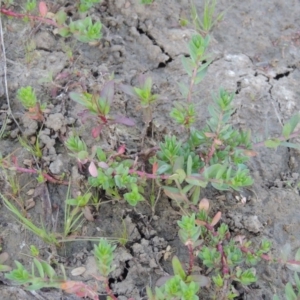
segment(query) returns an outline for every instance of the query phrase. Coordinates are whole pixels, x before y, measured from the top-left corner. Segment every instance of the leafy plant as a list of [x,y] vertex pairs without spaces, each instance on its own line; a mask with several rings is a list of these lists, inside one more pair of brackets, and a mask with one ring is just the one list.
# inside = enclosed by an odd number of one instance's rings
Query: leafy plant
[[142,4],[147,4],[145,5],[151,4],[155,1],[153,0],[140,0],[141,5]]
[[26,12],[30,12],[34,11],[37,5],[36,0],[27,0],[25,7]]
[[18,139],[21,146],[25,149],[32,155],[37,158],[42,158],[43,153],[42,152],[39,141],[39,139],[37,136],[35,143],[36,144],[31,145],[31,143],[27,140],[26,139],[19,136]]
[[43,121],[44,120],[43,111],[42,111],[45,107],[46,106],[41,106],[36,97],[35,92],[31,86],[26,86],[28,87],[23,87],[18,90],[17,93],[17,98],[21,103],[24,107],[24,108],[28,110],[28,116],[32,119],[39,121]]
[[58,275],[54,269],[51,265],[43,261],[33,258],[32,272],[31,273],[27,271],[25,267],[20,262],[16,261],[15,262],[17,268],[13,270],[9,273],[5,275],[6,278],[18,284],[25,286],[27,290],[37,290],[43,288],[57,288],[62,290],[68,293],[74,294],[81,298],[87,297],[94,300],[99,299],[98,294],[96,290],[92,287],[82,282],[71,281],[66,279],[65,270],[61,264],[61,268],[63,276]]
[[218,0],[205,0],[203,13],[202,20],[198,17],[197,9],[193,1],[192,0],[191,6],[192,10],[191,11],[193,24],[196,30],[201,33],[201,34],[206,35],[210,32],[215,25],[223,19],[225,12],[226,11],[224,11],[220,13],[215,17],[215,12],[217,1]]
[[103,127],[104,126],[108,126],[114,124],[122,124],[128,126],[133,126],[136,124],[131,119],[121,116],[111,117],[109,114],[111,107],[111,103],[113,99],[114,95],[114,82],[109,80],[104,86],[100,94],[101,95],[94,95],[87,93],[80,93],[70,92],[70,98],[78,103],[82,105],[87,109],[82,115],[83,123],[87,117],[87,112],[92,113],[90,114],[95,115],[99,124],[98,126],[92,129],[92,136],[95,138],[99,136]]
[[137,185],[137,181],[138,177],[134,174],[130,174],[130,166],[132,166],[132,161],[127,161],[119,162],[115,160],[107,160],[104,152],[100,149],[98,149],[97,154],[97,158],[99,162],[100,167],[94,169],[91,173],[91,167],[90,170],[91,176],[88,180],[91,186],[100,188],[106,191],[106,194],[111,196],[116,199],[122,199],[118,191],[127,190],[128,192],[123,195],[124,198],[130,205],[135,206],[139,202],[144,200],[144,198],[141,194],[141,190],[142,188]]
[[91,8],[96,4],[100,3],[102,1],[100,0],[80,0],[78,11],[79,9],[79,12],[85,12],[89,10]]
[[92,17],[86,17],[86,18],[82,20],[72,21],[69,26],[69,32],[73,34],[75,38],[84,43],[88,43],[96,41],[101,39],[102,35],[101,31],[102,27],[102,25],[100,21],[93,22],[91,18]]
[[[288,282],[285,287],[285,292],[284,290],[285,298],[287,300],[298,300],[300,296],[300,280],[298,275],[296,271],[294,274],[295,286],[293,286],[291,282]],[[274,295],[273,300],[280,300],[280,298],[276,295]]]
[[150,77],[140,76],[139,79],[139,86],[137,87],[133,87],[126,85],[120,85],[121,90],[130,96],[139,99],[141,106],[143,110],[144,118],[144,122],[146,123],[146,127],[148,127],[150,122],[152,121],[152,104],[158,99],[158,95],[152,93],[152,78]]
[[[27,20],[36,21],[44,23],[55,27],[54,33],[58,34],[63,37],[68,37],[72,35],[78,40],[84,43],[92,43],[96,42],[101,39],[102,35],[101,31],[102,25],[100,21],[93,22],[90,16],[84,19],[80,19],[75,21],[69,20],[67,15],[63,9],[60,9],[56,14],[52,14],[52,20],[49,16],[47,6],[44,0],[39,3],[39,15],[30,14],[36,7],[36,0],[27,0],[26,7],[26,13],[18,13],[6,7],[0,7],[0,13],[12,17],[17,18],[21,18]],[[81,0],[79,7],[80,11],[85,11],[95,4],[101,2],[98,0]]]

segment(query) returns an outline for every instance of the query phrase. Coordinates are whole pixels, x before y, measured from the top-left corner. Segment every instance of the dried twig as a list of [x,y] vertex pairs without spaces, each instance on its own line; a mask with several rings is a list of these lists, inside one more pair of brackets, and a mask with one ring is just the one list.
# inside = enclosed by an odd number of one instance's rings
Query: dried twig
[[[3,31],[1,13],[0,16],[0,39],[2,51],[3,62],[4,80],[5,92],[7,101],[8,109],[8,114],[10,114],[13,120],[21,132],[21,128],[19,124],[15,118],[13,114],[11,109],[9,95],[8,91],[7,78],[7,64],[5,47],[4,42]],[[0,5],[1,7],[1,2]]]

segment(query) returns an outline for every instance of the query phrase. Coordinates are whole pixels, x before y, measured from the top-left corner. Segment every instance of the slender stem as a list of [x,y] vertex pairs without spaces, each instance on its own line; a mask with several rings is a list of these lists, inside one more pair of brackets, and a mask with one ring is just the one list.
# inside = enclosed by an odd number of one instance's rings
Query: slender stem
[[199,65],[200,62],[201,64],[201,60],[199,59],[200,60],[196,62],[196,65],[194,69],[192,74],[190,83],[189,88],[189,90],[187,98],[187,102],[189,103],[191,102],[192,92],[195,82],[195,80],[196,78]]
[[[8,108],[8,112],[11,116],[13,120],[17,126],[20,131],[21,132],[22,132],[21,128],[19,124],[15,118],[12,112],[10,102],[9,94],[8,90],[7,77],[7,64],[6,51],[4,41],[4,37],[2,23],[2,19],[0,14],[0,37],[2,50],[3,62],[4,81],[5,91]],[[0,10],[2,9],[1,6],[1,2],[0,5]]]
[[[288,139],[282,136],[278,138],[275,138],[280,141],[285,141],[299,136],[300,134],[300,130],[298,130],[293,133],[291,134],[290,135]],[[261,147],[265,145],[265,141],[261,141],[263,142],[260,142],[253,144],[253,148],[254,147],[256,148]]]
[[26,14],[18,13],[4,8],[0,8],[0,13],[1,13],[8,16],[18,18],[24,18],[26,17],[32,20],[34,20],[42,22],[46,24],[51,25],[57,27],[58,27],[58,24],[54,21],[50,19],[39,16],[37,16]]
[[192,244],[188,244],[187,247],[188,247],[189,255],[189,268],[187,272],[187,276],[190,276],[192,272],[194,265],[194,261],[195,257],[193,252],[193,248]]
[[117,296],[116,298],[115,296],[109,285],[108,279],[106,279],[105,283],[105,287],[107,295],[112,299],[114,300],[118,300]]

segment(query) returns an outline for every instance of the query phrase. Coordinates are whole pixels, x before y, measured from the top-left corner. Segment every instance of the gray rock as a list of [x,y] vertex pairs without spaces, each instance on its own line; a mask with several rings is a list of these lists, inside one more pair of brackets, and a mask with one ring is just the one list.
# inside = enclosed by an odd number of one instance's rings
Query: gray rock
[[54,174],[61,174],[63,171],[63,163],[60,158],[59,155],[50,165],[49,167],[50,171]]
[[244,227],[249,231],[254,233],[258,233],[263,229],[263,225],[262,224],[258,219],[259,218],[255,215],[253,216],[245,217],[243,221]]

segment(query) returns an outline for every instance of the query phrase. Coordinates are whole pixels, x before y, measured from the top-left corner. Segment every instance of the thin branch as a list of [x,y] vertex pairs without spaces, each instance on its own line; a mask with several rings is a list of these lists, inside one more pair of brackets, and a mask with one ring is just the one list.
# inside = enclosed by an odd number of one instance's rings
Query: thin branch
[[[0,13],[0,38],[2,50],[3,61],[4,67],[3,65],[4,77],[4,81],[5,91],[7,102],[8,108],[8,112],[11,116],[13,120],[21,132],[22,132],[21,128],[19,124],[15,118],[12,112],[10,102],[8,90],[7,79],[7,67],[6,52],[4,42],[3,30],[2,23],[2,18]],[[1,2],[0,4],[1,6]]]

